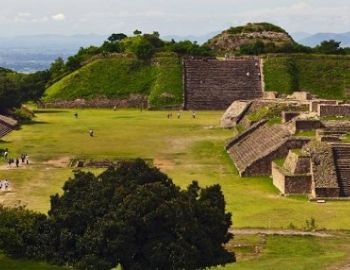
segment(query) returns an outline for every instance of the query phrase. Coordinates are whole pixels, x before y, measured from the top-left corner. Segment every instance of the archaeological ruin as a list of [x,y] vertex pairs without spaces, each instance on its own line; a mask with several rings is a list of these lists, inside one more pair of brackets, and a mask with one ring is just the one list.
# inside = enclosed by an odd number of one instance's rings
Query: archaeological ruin
[[321,199],[328,198],[350,198],[350,105],[342,101],[317,99],[306,93],[300,92],[291,96],[280,98],[262,98],[254,100],[237,100],[232,103],[221,119],[221,127],[228,128],[236,127],[238,135],[228,141],[225,148],[241,176],[271,176],[274,184],[283,195],[298,194],[307,194],[311,198]]
[[235,57],[224,60],[218,60],[215,58],[185,58],[183,64],[183,73],[184,109],[190,110],[207,109],[226,109],[234,100],[247,99],[247,100],[262,97],[262,74],[260,61],[258,57]]

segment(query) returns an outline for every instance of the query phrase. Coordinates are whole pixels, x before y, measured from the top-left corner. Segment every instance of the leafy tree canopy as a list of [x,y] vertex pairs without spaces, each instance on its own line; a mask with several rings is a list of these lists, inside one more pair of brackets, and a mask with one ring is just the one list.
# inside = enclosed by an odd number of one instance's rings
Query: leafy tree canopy
[[321,44],[315,47],[315,51],[319,53],[328,54],[344,54],[345,52],[345,50],[339,46],[342,43],[334,40],[329,40],[327,41],[322,41]]
[[[45,257],[52,262],[71,265],[80,269],[110,269],[120,264],[123,269],[199,269],[235,261],[234,255],[226,251],[223,246],[233,236],[227,231],[231,225],[231,215],[225,212],[225,201],[219,185],[200,189],[197,182],[193,182],[186,190],[181,190],[164,174],[157,169],[150,167],[142,160],[123,162],[116,168],[110,168],[98,176],[89,173],[79,172],[65,183],[62,195],[51,196],[51,207],[47,220],[39,216],[32,221],[33,216],[29,215],[29,234],[38,236],[39,241],[29,241],[26,230],[22,233],[13,228],[13,236],[21,245],[9,249],[6,242],[0,243],[0,247],[9,254],[21,256],[33,253],[26,250],[36,250],[39,255],[33,257],[40,258]],[[10,230],[10,222],[0,224],[0,232]],[[0,211],[0,219],[5,214]]]

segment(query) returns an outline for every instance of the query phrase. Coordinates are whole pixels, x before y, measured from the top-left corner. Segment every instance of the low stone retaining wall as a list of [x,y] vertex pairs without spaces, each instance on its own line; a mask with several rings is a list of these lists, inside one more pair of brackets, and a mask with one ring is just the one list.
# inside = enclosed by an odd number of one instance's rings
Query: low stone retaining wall
[[301,130],[313,130],[318,129],[322,127],[322,125],[321,121],[317,120],[307,120],[299,119],[295,121],[295,125],[296,131]]
[[318,112],[318,106],[321,105],[336,105],[339,103],[335,100],[313,100],[311,101],[310,102],[310,106],[309,108],[310,112]]
[[109,99],[105,98],[87,99],[79,99],[68,101],[62,101],[44,102],[37,105],[41,108],[111,108],[115,107],[120,108],[147,108],[148,106],[147,98],[145,96],[137,95],[133,95],[129,97],[124,99]]
[[284,123],[288,122],[294,118],[300,115],[301,113],[302,112],[292,111],[283,111],[282,114],[282,123]]
[[334,116],[338,115],[345,116],[350,116],[350,105],[346,104],[347,105],[319,105],[318,108],[318,114],[320,117],[329,116]]

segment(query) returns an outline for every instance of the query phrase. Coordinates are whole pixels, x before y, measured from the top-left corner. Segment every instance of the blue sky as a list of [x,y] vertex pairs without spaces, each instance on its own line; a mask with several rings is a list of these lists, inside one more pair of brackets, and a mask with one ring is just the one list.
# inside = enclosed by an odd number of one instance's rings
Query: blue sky
[[329,1],[323,0],[306,0],[300,1],[278,0],[258,0],[254,1],[244,0],[132,0],[125,1],[115,0],[0,0],[1,5],[0,14],[0,36],[28,35],[49,33],[56,34],[84,34],[88,33],[107,34],[114,32],[121,32],[130,33],[137,28],[145,32],[158,31],[163,35],[173,34],[184,35],[199,35],[224,29],[230,26],[237,25],[252,21],[266,21],[278,24],[290,32],[306,32],[310,33],[323,32],[350,32],[350,0]]

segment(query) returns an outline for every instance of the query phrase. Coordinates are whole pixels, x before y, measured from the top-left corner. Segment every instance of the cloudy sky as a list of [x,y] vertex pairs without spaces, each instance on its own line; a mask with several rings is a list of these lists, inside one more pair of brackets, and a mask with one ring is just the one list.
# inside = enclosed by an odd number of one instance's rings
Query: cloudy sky
[[278,24],[291,32],[306,32],[310,33],[323,32],[350,32],[350,0],[344,0],[331,1],[327,0],[306,0],[300,1],[278,0],[148,0],[0,0],[0,36],[28,35],[49,33],[54,34],[85,34],[89,33],[106,34],[117,32],[131,33],[134,29],[139,29],[145,32],[158,31],[163,35],[173,34],[182,35],[199,35],[227,28],[228,26],[237,25],[252,21],[266,21]]

